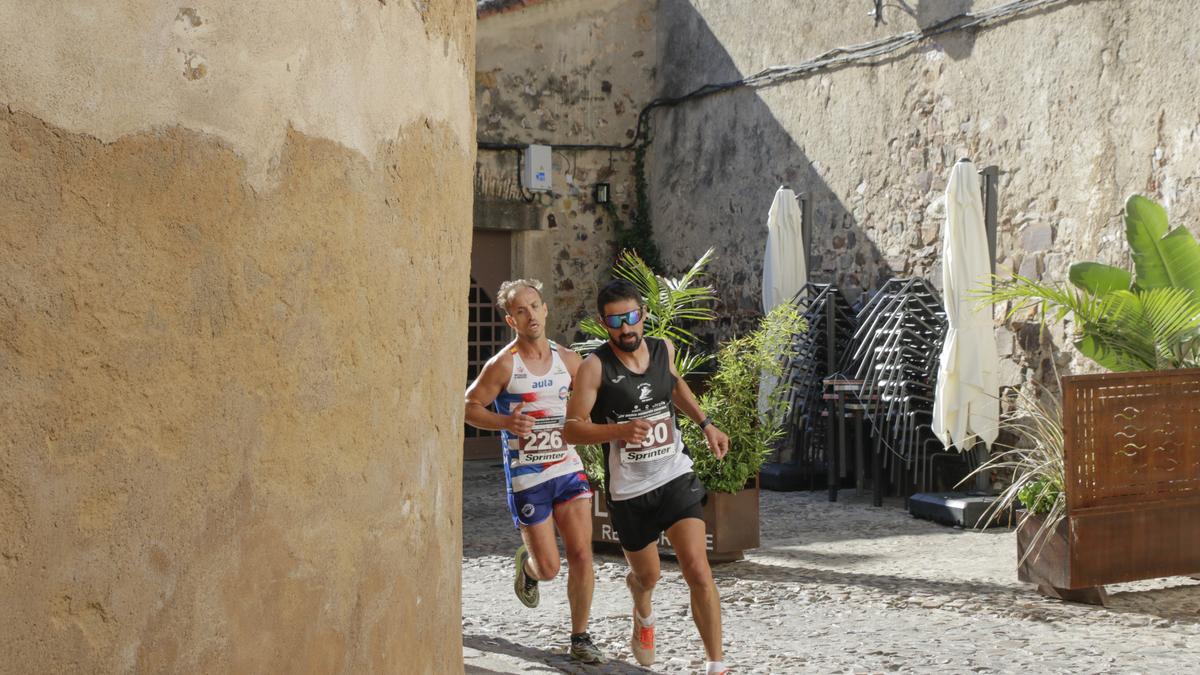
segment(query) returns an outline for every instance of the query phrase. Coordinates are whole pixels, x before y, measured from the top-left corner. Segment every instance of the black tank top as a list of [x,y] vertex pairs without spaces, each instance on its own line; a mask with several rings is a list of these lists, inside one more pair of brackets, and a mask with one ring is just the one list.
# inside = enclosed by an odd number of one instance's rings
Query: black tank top
[[614,353],[611,343],[607,342],[597,349],[595,353],[602,363],[602,383],[591,415],[593,423],[601,424],[622,421],[630,415],[663,402],[670,403],[676,379],[669,369],[668,352],[665,342],[657,338],[645,337],[644,341],[649,351],[649,364],[644,374],[635,374],[622,363]]
[[652,422],[652,431],[643,445],[626,447],[621,441],[615,441],[605,445],[606,480],[611,498],[615,500],[626,499],[654,488],[690,470],[691,462],[679,436],[671,397],[677,380],[670,369],[668,348],[662,339],[645,337],[645,341],[649,354],[649,363],[643,374],[633,373],[619,360],[610,343],[606,343],[594,352],[602,363],[602,381],[591,414],[592,421],[597,424],[620,423],[639,418]]

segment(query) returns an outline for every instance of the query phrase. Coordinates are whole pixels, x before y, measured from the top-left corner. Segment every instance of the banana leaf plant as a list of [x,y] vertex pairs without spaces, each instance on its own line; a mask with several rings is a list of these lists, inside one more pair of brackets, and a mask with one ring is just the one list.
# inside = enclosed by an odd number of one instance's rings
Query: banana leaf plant
[[992,293],[982,295],[986,302],[1012,302],[1009,317],[1029,307],[1039,307],[1043,322],[1061,322],[1069,316],[1074,319],[1074,345],[1080,352],[1107,370],[1118,372],[1195,367],[1200,365],[1200,246],[1185,226],[1170,228],[1165,209],[1150,199],[1134,194],[1126,203],[1124,219],[1135,275],[1120,267],[1093,262],[1073,264],[1069,273],[1070,285],[1041,283],[1019,275],[998,284]]

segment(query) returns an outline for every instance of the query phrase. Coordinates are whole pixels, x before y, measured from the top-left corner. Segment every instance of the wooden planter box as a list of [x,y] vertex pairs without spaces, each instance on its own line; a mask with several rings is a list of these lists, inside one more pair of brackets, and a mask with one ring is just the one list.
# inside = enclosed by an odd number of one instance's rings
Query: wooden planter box
[[[759,509],[759,486],[755,480],[751,486],[735,494],[709,492],[707,502],[703,508],[703,516],[706,526],[708,558],[712,563],[727,562],[743,559],[745,550],[757,548],[760,544]],[[594,485],[595,494],[593,501],[593,543],[599,546],[620,544],[608,514],[604,489]],[[673,553],[669,539],[663,534],[658,541],[660,552]]]
[[1079,546],[1072,547],[1069,535],[1070,518],[1063,518],[1053,532],[1046,535],[1038,550],[1025,559],[1026,552],[1030,550],[1034,537],[1042,522],[1042,518],[1033,516],[1019,527],[1017,533],[1018,577],[1020,581],[1036,584],[1040,593],[1049,597],[1075,602],[1104,605],[1108,597],[1102,585],[1081,585],[1080,573],[1087,564],[1088,553]]
[[[1019,578],[1037,584],[1044,594],[1069,600],[1104,603],[1104,585],[1159,577],[1200,574],[1200,369],[1181,370],[1073,376],[1063,378],[1063,420],[1067,514],[1045,546],[1018,569]],[[1018,531],[1018,550],[1022,555],[1037,527],[1032,519]]]

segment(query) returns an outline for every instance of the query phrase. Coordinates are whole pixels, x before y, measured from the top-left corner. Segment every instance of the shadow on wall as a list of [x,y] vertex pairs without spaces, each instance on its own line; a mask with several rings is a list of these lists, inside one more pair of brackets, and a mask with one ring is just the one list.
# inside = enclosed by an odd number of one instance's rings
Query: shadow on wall
[[[811,161],[755,90],[742,88],[654,113],[648,165],[656,237],[672,274],[688,266],[709,246],[715,246],[718,258],[709,270],[721,300],[717,320],[699,330],[710,346],[718,339],[750,328],[761,314],[762,258],[766,240],[765,220],[775,192],[782,185],[809,196],[813,205],[808,272],[811,282],[837,282],[851,301],[895,274],[861,225],[821,175],[822,166]],[[707,83],[734,81],[744,75],[702,17],[687,0],[661,0],[659,7],[658,32],[660,82],[666,83],[659,96],[680,95]]]
[[[884,4],[883,8],[884,24],[890,23],[890,19],[895,17],[897,11],[913,18],[920,29],[925,30],[952,17],[971,11],[975,0],[915,0],[911,3],[904,0],[895,0]],[[955,60],[968,58],[973,50],[975,37],[974,32],[964,33],[956,32],[939,36],[933,40],[945,54]]]
[[[923,29],[957,15],[971,11],[974,0],[917,0],[915,11],[911,12],[920,28]],[[974,47],[975,31],[966,31],[939,35],[934,41],[948,56],[956,61],[970,57]],[[901,5],[906,5],[902,0],[898,0]]]

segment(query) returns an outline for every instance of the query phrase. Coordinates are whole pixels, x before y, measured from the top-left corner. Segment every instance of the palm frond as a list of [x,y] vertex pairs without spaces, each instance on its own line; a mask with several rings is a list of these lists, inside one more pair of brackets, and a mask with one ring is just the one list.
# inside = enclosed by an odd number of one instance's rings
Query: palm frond
[[699,277],[707,266],[715,257],[715,247],[710,247],[691,267],[684,275],[677,280],[672,280],[678,288],[689,288]]
[[684,377],[696,371],[713,360],[713,355],[704,353],[693,353],[688,350],[680,350],[676,352],[675,366],[680,376]]
[[594,317],[588,316],[580,321],[579,328],[585,334],[601,340],[608,340],[608,333],[601,323]]
[[705,307],[699,307],[695,308],[688,308],[677,310],[674,315],[675,318],[680,319],[701,321],[710,320],[716,317],[716,313],[712,309]]
[[661,294],[659,278],[653,271],[636,253],[626,250],[621,253],[613,267],[613,273],[615,277],[623,279],[632,283],[650,307],[655,307]]
[[1052,314],[1054,321],[1059,321],[1072,314],[1081,322],[1102,320],[1113,301],[1092,294],[1077,288],[1061,285],[1050,285],[1041,283],[1016,274],[1009,280],[998,281],[991,292],[976,293],[975,297],[986,303],[1001,302],[1011,302],[1012,305],[1005,319],[1010,319],[1019,312],[1032,307],[1037,307]]
[[1175,344],[1192,337],[1200,326],[1200,304],[1190,290],[1181,288],[1160,288],[1142,292],[1141,296],[1145,319],[1151,328],[1157,340],[1161,342]]
[[976,294],[984,301],[1011,302],[1008,318],[1030,307],[1038,307],[1044,322],[1058,323],[1069,317],[1074,319],[1075,345],[1079,351],[1107,369],[1117,372],[1182,367],[1194,362],[1195,347],[1200,331],[1200,303],[1187,288],[1160,288],[1133,291],[1117,290],[1098,295],[1076,287],[1045,284],[1018,275],[1012,279],[998,283],[993,291]]
[[578,353],[581,357],[592,353],[607,341],[593,338],[585,341],[573,343],[570,346],[572,350]]
[[695,343],[698,339],[696,335],[688,330],[678,326],[667,324],[662,324],[652,333],[646,332],[653,337],[668,338],[678,346],[686,346]]

